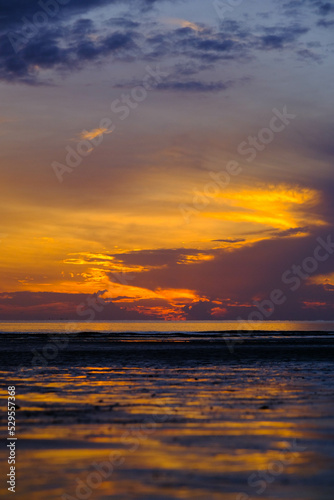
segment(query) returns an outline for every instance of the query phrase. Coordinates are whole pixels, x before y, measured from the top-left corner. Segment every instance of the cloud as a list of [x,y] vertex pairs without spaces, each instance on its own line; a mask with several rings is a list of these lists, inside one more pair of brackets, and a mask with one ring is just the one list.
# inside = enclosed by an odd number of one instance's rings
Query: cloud
[[331,28],[334,24],[334,19],[332,20],[328,20],[322,19],[318,21],[317,25],[321,27],[327,28]]
[[290,46],[296,42],[300,36],[308,33],[309,29],[298,25],[292,25],[287,27],[277,27],[273,26],[264,28],[265,34],[259,37],[259,48],[272,49],[281,49]]
[[[28,24],[21,20],[33,16],[35,6],[15,1],[16,9],[5,1],[2,20],[6,18],[8,34],[2,29],[0,36],[0,79],[7,81],[18,81],[22,83],[34,84],[49,83],[43,79],[44,70],[53,70],[54,74],[60,71],[76,72],[88,64],[101,62],[112,56],[115,60],[131,62],[135,61],[160,60],[174,58],[183,59],[182,63],[178,62],[180,76],[182,64],[188,67],[197,65],[196,72],[194,69],[182,78],[171,78],[157,86],[161,90],[200,92],[213,92],[227,89],[232,85],[232,81],[212,81],[202,77],[189,78],[189,74],[198,75],[210,65],[223,61],[247,62],[255,58],[258,51],[279,50],[291,50],[300,58],[317,61],[320,57],[306,48],[300,41],[300,37],[308,33],[309,29],[296,23],[286,26],[259,26],[256,35],[244,23],[233,21],[225,21],[220,24],[218,29],[212,26],[180,20],[181,27],[175,27],[165,24],[163,29],[160,22],[148,23],[132,19],[132,14],[110,18],[99,22],[86,17],[76,18],[80,14],[88,15],[92,9],[119,4],[118,0],[100,0],[96,2],[72,0],[69,4],[63,7],[63,15],[50,15],[45,23],[40,25],[30,20]],[[160,3],[160,0],[129,0],[125,5],[142,9],[146,9]]]
[[167,90],[178,91],[183,92],[184,91],[191,92],[216,92],[220,91],[225,90],[233,86],[233,82],[223,82],[219,81],[215,82],[207,82],[196,80],[192,80],[188,81],[166,81],[159,84],[156,87],[157,90]]
[[[314,273],[310,273],[310,279],[300,279],[300,285],[296,291],[292,291],[289,284],[282,282],[282,274],[289,270],[291,276],[297,276],[292,271],[302,265],[305,260],[313,256],[320,235],[326,241],[329,234],[334,241],[334,228],[328,228],[328,232],[317,231],[307,236],[295,236],[267,239],[232,250],[218,249],[210,251],[214,258],[209,260],[188,261],[183,257],[200,255],[198,250],[172,249],[149,250],[116,254],[127,265],[132,264],[143,265],[155,263],[152,268],[138,274],[136,278],[136,295],[126,294],[126,287],[122,287],[122,294],[112,299],[103,294],[104,302],[103,311],[98,313],[98,319],[182,319],[195,320],[248,318],[250,313],[258,310],[253,302],[268,299],[273,289],[281,289],[286,297],[285,303],[277,307],[270,319],[311,320],[331,320],[333,315],[333,306],[334,286],[327,282],[319,283],[319,279],[334,273],[334,262],[331,254],[328,259],[318,263],[318,267]],[[89,306],[84,307],[91,295],[76,293],[28,292],[0,293],[0,316],[2,320],[11,319],[78,319],[77,308],[81,303],[81,310],[86,312],[87,319]],[[152,289],[157,292],[146,296],[139,291]],[[201,252],[208,256],[210,252]]]
[[327,16],[333,13],[334,11],[334,4],[329,1],[325,1],[319,0],[313,3],[317,6],[319,14],[323,16]]
[[167,18],[162,21],[168,25],[175,25],[180,26],[183,28],[189,28],[197,32],[200,32],[205,30],[205,26],[204,26],[200,24],[177,18]]
[[313,52],[308,49],[297,50],[297,55],[303,60],[308,60],[320,63],[323,61],[323,57],[320,55]]
[[[0,293],[0,318],[3,320],[36,320],[36,318],[44,320],[59,320],[61,319],[83,321],[88,320],[93,312],[92,303],[97,294],[86,294],[46,292],[27,292]],[[126,307],[114,304],[112,300],[103,296],[103,302],[98,302],[99,308],[94,315],[95,319],[116,320],[137,320],[152,319],[152,315],[148,314],[144,314],[135,310],[128,310]]]
[[[132,8],[146,11],[152,8],[156,5],[163,2],[165,0],[71,0],[63,5],[56,0],[53,2],[53,6],[48,5],[47,1],[42,0],[38,2],[34,2],[22,0],[1,0],[0,5],[1,10],[0,25],[0,31],[7,31],[11,29],[19,29],[24,23],[26,18],[31,22],[38,24],[38,19],[42,22],[43,17],[40,13],[44,13],[49,16],[50,23],[56,21],[58,17],[66,17],[67,19],[73,16],[84,13],[104,7],[118,5],[127,5]],[[178,0],[171,0],[170,1],[175,2]]]
[[[201,79],[193,79],[188,77],[199,74],[205,71],[214,69],[214,66],[206,64],[202,64],[197,62],[189,63],[182,64],[176,64],[171,70],[166,67],[166,73],[168,70],[168,76],[165,76],[161,83],[157,83],[154,87],[155,91],[195,92],[218,92],[227,90],[239,84],[243,84],[250,79],[243,78],[239,81],[229,80],[224,81],[220,80],[216,81],[208,81],[203,78]],[[114,85],[115,88],[133,88],[142,85],[142,81],[136,80],[129,80]]]
[[325,18],[330,17],[334,12],[334,7],[333,2],[325,0],[290,0],[282,5],[285,13],[290,19],[292,15],[295,17],[300,16],[304,16],[307,11],[311,13],[318,18],[320,17],[321,19],[317,24],[324,27],[329,27],[332,21],[326,21]]
[[212,242],[220,242],[234,244],[236,243],[245,242],[246,240],[242,238],[229,238],[225,239],[222,239],[212,240]]
[[106,56],[115,51],[122,49],[136,49],[136,44],[134,40],[135,36],[133,32],[123,33],[117,32],[105,37],[101,40],[95,41],[89,40],[85,40],[78,44],[76,51],[76,55],[79,61],[86,59],[95,59]]
[[112,131],[106,128],[98,128],[90,131],[84,130],[79,134],[79,138],[84,140],[86,139],[91,140],[104,134],[108,134],[112,132]]
[[[95,40],[90,37],[91,33],[77,32],[77,23],[73,30],[69,28],[50,29],[42,30],[35,36],[22,45],[18,42],[20,50],[15,53],[9,39],[4,34],[0,39],[0,78],[7,81],[20,81],[24,83],[38,83],[42,81],[38,79],[40,72],[47,69],[72,71],[80,69],[86,63],[90,61],[98,61],[111,54],[120,59],[133,55],[136,49],[135,33],[118,31],[104,36],[97,36]],[[84,30],[88,29],[86,25]]]
[[[273,289],[283,287],[289,290],[282,282],[282,274],[294,265],[300,265],[307,258],[313,256],[314,250],[317,245],[317,236],[321,234],[325,241],[330,231],[328,227],[328,233],[314,232],[306,236],[298,235],[293,235],[293,231],[285,231],[280,234],[281,238],[275,237],[237,248],[232,251],[228,249],[217,249],[211,252],[215,257],[210,260],[203,260],[196,264],[177,263],[175,257],[169,259],[165,266],[139,274],[136,278],[136,286],[154,289],[158,283],[161,288],[171,288],[176,289],[186,287],[203,297],[204,296],[213,301],[217,300],[228,305],[231,300],[241,304],[251,304],[253,297],[268,297]],[[294,312],[295,303],[303,300],[305,291],[309,285],[306,279],[301,284],[300,289],[292,295],[293,299],[289,314],[302,317],[303,311],[300,305]],[[320,264],[317,270],[312,276],[327,274],[334,272],[334,260],[330,258]],[[328,306],[331,306],[331,296],[326,291],[325,295]],[[316,300],[318,296],[307,293],[309,299]],[[278,310],[277,315],[280,319],[284,319],[284,315]],[[165,251],[166,255],[173,256],[172,252]],[[283,312],[287,313],[287,306]]]
[[165,268],[171,265],[175,265],[180,262],[187,263],[191,261],[205,260],[207,256],[211,255],[211,250],[205,251],[188,248],[179,248],[175,249],[168,249],[146,250],[133,251],[125,253],[120,253],[112,254],[112,257],[125,265],[138,266],[142,266],[150,268]]
[[200,301],[183,307],[183,310],[186,315],[186,319],[191,321],[202,320],[208,320],[212,319],[212,310],[214,305],[207,301]]
[[294,235],[309,233],[310,229],[307,225],[303,227],[291,228],[287,230],[279,231],[270,231],[270,235],[272,236],[279,237],[285,237],[296,236]]
[[[206,63],[216,63],[220,61],[236,61],[245,63],[257,57],[259,51],[284,50],[290,50],[292,54],[311,58],[313,53],[309,52],[302,52],[307,50],[305,44],[301,42],[302,37],[310,32],[310,28],[299,24],[295,22],[289,25],[258,26],[255,34],[245,23],[229,20],[220,23],[218,31],[215,27],[201,25],[201,30],[196,30],[190,27],[177,28],[168,32],[162,32],[147,38],[148,43],[151,48],[150,57],[165,57],[169,54],[175,56],[183,56],[194,61]],[[316,60],[320,56],[314,54],[312,59]]]

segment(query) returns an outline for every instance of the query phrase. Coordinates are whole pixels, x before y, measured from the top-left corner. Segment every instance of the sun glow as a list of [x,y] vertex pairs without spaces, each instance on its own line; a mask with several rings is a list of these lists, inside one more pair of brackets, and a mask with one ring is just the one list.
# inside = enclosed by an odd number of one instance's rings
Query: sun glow
[[215,212],[211,211],[203,214],[204,217],[236,222],[234,223],[248,222],[277,229],[289,229],[311,224],[318,225],[326,224],[316,215],[312,215],[309,209],[315,206],[319,201],[319,195],[317,191],[311,189],[295,188],[283,185],[281,186],[269,186],[264,188],[244,189],[239,191],[225,192],[218,196],[217,201],[224,206],[219,206]]

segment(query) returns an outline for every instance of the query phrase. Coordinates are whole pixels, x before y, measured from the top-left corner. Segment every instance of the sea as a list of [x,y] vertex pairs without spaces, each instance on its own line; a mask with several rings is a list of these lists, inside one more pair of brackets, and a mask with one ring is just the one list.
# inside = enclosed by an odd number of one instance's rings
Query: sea
[[290,335],[299,336],[334,336],[334,321],[253,321],[249,322],[231,321],[117,321],[98,321],[90,322],[64,321],[6,321],[0,322],[0,333],[25,334],[61,334],[73,332],[82,333],[86,332],[116,335],[121,337],[125,334],[156,336],[173,336],[178,334],[189,335],[201,335],[204,339],[217,334],[227,335],[262,336],[286,336]]
[[163,322],[96,321],[92,322],[45,321],[30,322],[0,322],[0,498],[13,498],[7,482],[9,472],[8,423],[8,388],[15,393],[15,499],[23,500],[256,500],[334,500],[334,322],[258,322],[246,323],[221,321]]

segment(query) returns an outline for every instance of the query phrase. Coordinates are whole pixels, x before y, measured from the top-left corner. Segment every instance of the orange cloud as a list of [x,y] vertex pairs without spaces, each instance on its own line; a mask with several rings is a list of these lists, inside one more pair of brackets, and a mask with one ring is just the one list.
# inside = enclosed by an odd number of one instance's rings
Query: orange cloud
[[299,188],[286,185],[274,186],[269,186],[226,192],[217,196],[217,201],[222,203],[222,206],[218,205],[217,210],[204,213],[203,217],[235,222],[236,223],[250,223],[270,227],[276,229],[287,229],[299,227],[305,225],[325,225],[325,222],[311,212],[310,208],[315,206],[320,201],[320,194],[314,189]]
[[200,32],[204,31],[204,28],[199,25],[196,23],[182,19],[176,18],[168,18],[164,20],[165,24],[172,25],[180,26],[183,28],[189,28],[193,30],[193,31]]
[[79,134],[79,138],[82,139],[92,140],[93,139],[101,135],[106,134],[112,133],[112,130],[110,130],[106,128],[97,128],[90,131],[84,130]]

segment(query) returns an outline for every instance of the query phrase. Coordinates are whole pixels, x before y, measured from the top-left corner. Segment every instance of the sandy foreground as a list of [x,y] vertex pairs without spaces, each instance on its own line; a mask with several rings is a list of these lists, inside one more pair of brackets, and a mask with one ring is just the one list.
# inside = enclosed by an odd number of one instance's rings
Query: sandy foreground
[[[74,337],[56,353],[46,349],[45,335],[24,336],[4,334],[0,337],[1,384],[1,498],[44,500],[63,499],[167,500],[171,499],[230,500],[268,499],[277,500],[334,500],[334,362],[334,342],[332,338],[259,338],[229,343],[222,339],[172,338],[168,339],[130,338],[120,341],[114,337],[85,334]],[[7,389],[8,385],[16,387],[16,437],[16,496],[7,490],[6,475],[9,470],[7,440]]]

